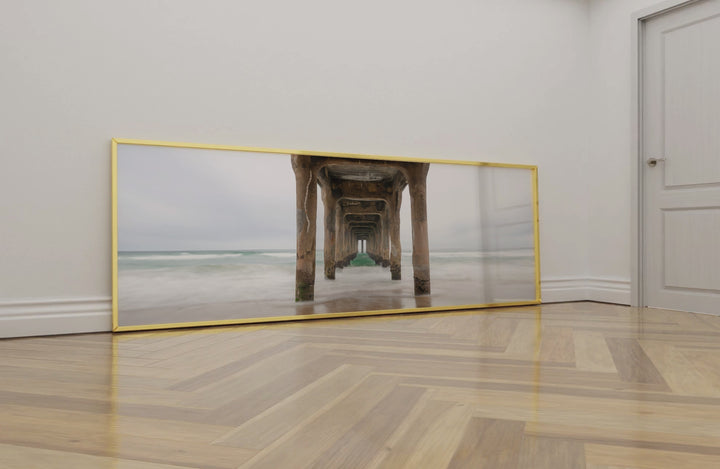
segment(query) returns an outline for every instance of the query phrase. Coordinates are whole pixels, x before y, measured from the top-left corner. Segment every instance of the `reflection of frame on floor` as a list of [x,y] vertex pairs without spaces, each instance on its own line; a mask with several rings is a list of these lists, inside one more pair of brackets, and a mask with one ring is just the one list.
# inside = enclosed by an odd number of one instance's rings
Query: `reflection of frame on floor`
[[[540,303],[538,243],[537,170],[535,166],[406,158],[113,139],[113,331],[117,331],[260,322],[534,304]],[[164,194],[160,178],[183,189],[199,185],[201,198],[223,184],[221,178],[203,183],[204,163],[214,163],[228,174],[255,173],[255,178],[275,181],[275,175],[283,173],[282,193],[294,175],[295,250],[286,241],[279,247],[268,241],[244,241],[217,249],[216,238],[198,246],[197,241],[174,242],[191,232],[202,231],[202,219],[187,218],[162,240],[162,211],[156,220],[147,207],[159,206],[180,213],[188,202],[171,190]],[[282,295],[263,294],[263,290],[289,290],[290,267],[294,269],[294,303]],[[263,202],[261,198],[232,195],[241,211]],[[273,272],[278,283],[259,285],[255,274]],[[442,232],[443,223],[454,210],[453,231]],[[375,268],[371,282],[367,270],[351,267],[365,263]],[[323,216],[318,218],[317,186],[321,193]],[[221,279],[204,298],[208,280]],[[409,193],[409,204],[402,205],[405,188]],[[275,235],[270,228],[263,234],[268,240]],[[224,233],[239,232],[246,228],[233,227]],[[206,205],[205,212],[213,212],[217,207]],[[433,177],[442,183],[427,185]],[[322,245],[316,249],[318,235],[322,237]],[[283,209],[291,203],[286,196]],[[317,263],[322,273],[316,277]],[[229,275],[218,276],[217,269]]]

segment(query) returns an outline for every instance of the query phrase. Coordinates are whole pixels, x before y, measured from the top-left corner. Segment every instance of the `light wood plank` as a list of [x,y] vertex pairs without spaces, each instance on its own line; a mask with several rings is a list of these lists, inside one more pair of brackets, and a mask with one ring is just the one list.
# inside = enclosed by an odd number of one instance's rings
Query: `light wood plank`
[[720,446],[720,317],[588,303],[570,303],[535,307],[349,319],[243,327],[0,340],[0,467],[100,468],[161,469],[173,467],[231,468],[340,467],[376,469],[494,467],[625,469],[656,467],[719,467]]
[[587,460],[593,464],[636,468],[637,469],[666,469],[689,468],[711,468],[720,467],[720,455],[691,454],[683,452],[666,451],[657,449],[648,449],[631,447],[588,444],[584,446]]

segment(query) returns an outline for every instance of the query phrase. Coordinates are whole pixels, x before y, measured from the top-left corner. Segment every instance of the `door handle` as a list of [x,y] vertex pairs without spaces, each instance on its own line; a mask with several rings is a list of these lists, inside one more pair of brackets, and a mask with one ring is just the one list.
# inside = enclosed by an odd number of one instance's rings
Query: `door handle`
[[648,158],[647,161],[647,165],[650,167],[654,167],[656,166],[658,162],[662,162],[666,161],[666,158]]

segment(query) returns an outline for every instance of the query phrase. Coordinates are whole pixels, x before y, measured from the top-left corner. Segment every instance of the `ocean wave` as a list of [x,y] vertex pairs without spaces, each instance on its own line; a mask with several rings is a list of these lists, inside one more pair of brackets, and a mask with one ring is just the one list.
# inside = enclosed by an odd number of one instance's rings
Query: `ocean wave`
[[259,254],[265,256],[273,257],[286,258],[295,258],[297,253],[293,252],[260,252],[256,254]]
[[484,256],[484,253],[478,251],[458,252],[436,252],[430,251],[430,257],[441,258],[454,258],[452,259],[461,258],[463,259],[468,258],[479,258]]
[[519,250],[497,251],[456,251],[452,252],[432,251],[430,253],[430,258],[437,258],[460,259],[481,258],[485,259],[490,258],[509,258],[533,256],[535,251],[529,250],[517,249]]
[[245,253],[219,253],[215,254],[205,253],[197,253],[181,252],[183,253],[163,254],[150,254],[144,255],[142,254],[120,255],[121,260],[146,260],[150,261],[157,260],[203,260],[208,259],[235,258],[245,256]]
[[202,260],[227,259],[256,256],[263,256],[281,258],[296,258],[295,252],[254,251],[236,251],[234,252],[188,252],[142,253],[132,252],[119,254],[120,260],[149,261],[187,261]]

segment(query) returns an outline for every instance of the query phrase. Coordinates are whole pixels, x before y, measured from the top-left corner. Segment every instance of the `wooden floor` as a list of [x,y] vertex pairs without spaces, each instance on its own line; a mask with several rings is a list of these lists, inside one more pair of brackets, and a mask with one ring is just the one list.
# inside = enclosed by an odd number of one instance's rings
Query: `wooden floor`
[[720,317],[588,303],[566,304],[454,313],[344,319],[268,325],[122,334],[95,334],[0,341],[0,468],[97,468],[156,469],[176,467],[213,468],[553,468],[720,468]]

